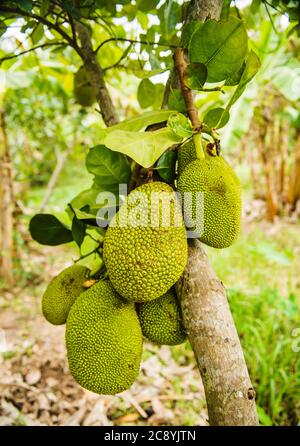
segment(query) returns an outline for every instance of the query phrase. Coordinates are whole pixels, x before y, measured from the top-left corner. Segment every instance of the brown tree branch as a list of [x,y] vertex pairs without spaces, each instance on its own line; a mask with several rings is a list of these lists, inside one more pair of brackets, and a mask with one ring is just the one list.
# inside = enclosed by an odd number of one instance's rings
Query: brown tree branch
[[88,28],[80,22],[75,22],[75,26],[81,45],[80,49],[81,55],[90,83],[97,88],[97,92],[96,96],[104,122],[108,127],[119,122],[118,116],[105,82],[103,70],[98,61],[96,53],[93,49],[90,34]]
[[52,46],[58,46],[67,45],[67,42],[49,42],[39,45],[38,45],[27,50],[25,50],[16,54],[8,56],[3,56],[5,57],[0,58],[0,63],[1,63],[6,60],[10,60],[11,59],[16,58],[23,55],[41,48],[41,49],[44,48]]
[[151,45],[155,45],[175,49],[176,47],[175,45],[169,44],[164,44],[157,42],[145,40],[140,40],[125,38],[117,37],[113,37],[107,39],[103,41],[96,47],[95,52],[96,53],[106,44],[113,41],[117,42],[117,41],[130,43],[132,44],[137,43],[135,44]]
[[31,13],[27,11],[17,8],[3,6],[3,8],[1,5],[0,11],[3,12],[13,13],[22,17],[28,17],[36,20],[41,23],[45,25],[50,29],[52,29],[58,32],[68,43],[71,47],[75,49],[77,53],[81,56],[81,51],[79,47],[72,37],[58,25],[50,21],[45,18],[34,13]]
[[180,83],[181,90],[185,101],[186,109],[191,121],[193,126],[196,131],[201,129],[201,125],[196,108],[195,109],[193,94],[191,88],[187,87],[184,81],[185,71],[187,65],[186,58],[184,53],[184,49],[177,47],[174,53],[174,61],[175,69],[177,70]]

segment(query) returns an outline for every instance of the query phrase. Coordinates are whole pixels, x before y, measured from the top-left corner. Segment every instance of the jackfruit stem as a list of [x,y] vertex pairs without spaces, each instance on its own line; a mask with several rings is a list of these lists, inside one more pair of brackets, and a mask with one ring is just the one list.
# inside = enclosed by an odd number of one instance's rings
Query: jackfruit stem
[[205,156],[202,145],[202,137],[200,132],[195,134],[194,133],[193,140],[194,144],[197,158],[200,159],[204,159],[205,157]]

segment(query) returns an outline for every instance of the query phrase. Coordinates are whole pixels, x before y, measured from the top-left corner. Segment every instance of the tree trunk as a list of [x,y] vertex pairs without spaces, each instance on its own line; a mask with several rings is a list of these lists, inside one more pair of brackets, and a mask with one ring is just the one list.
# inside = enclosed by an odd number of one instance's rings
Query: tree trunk
[[243,353],[228,303],[224,286],[218,278],[210,265],[206,254],[201,244],[196,240],[190,240],[188,263],[185,271],[177,286],[178,293],[181,297],[181,302],[185,327],[195,355],[204,385],[210,425],[224,426],[251,425],[258,425],[255,403],[255,393],[250,380]]
[[[258,421],[255,403],[255,393],[250,380],[242,349],[227,300],[225,288],[209,264],[206,254],[199,241],[190,239],[188,264],[184,273],[177,285],[178,294],[181,299],[184,324],[197,362],[204,386],[207,404],[210,425],[222,426],[220,425],[257,425]],[[223,0],[214,1],[208,0],[195,0],[190,3],[188,20],[204,20],[208,18],[219,19]]]
[[14,249],[13,242],[13,213],[14,203],[13,190],[12,167],[10,157],[6,131],[4,110],[0,110],[0,179],[0,275],[8,285],[12,285],[14,281],[13,278],[13,253]]

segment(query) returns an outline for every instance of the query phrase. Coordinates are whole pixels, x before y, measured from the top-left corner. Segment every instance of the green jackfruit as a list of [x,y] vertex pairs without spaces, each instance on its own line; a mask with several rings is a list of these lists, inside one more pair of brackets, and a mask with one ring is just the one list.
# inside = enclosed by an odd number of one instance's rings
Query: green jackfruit
[[183,326],[182,319],[181,309],[174,289],[172,288],[165,294],[159,298],[148,302],[138,304],[138,313],[143,335],[151,341],[158,344],[173,345],[181,344],[186,338],[186,334]]
[[161,182],[153,182],[141,186],[130,193],[122,207],[112,220],[104,238],[104,260],[110,280],[118,293],[128,300],[139,302],[152,300],[161,296],[179,279],[186,265],[187,259],[187,245],[186,234],[181,211],[176,195],[171,187]]
[[[199,235],[200,240],[207,245],[217,248],[225,248],[230,246],[237,237],[240,229],[241,217],[241,186],[238,178],[228,163],[221,157],[211,157],[209,156],[204,159],[198,159],[190,163],[178,179],[178,189],[182,194],[186,214],[190,208],[192,213],[186,216],[186,222],[190,228],[193,221],[195,224],[194,229]],[[197,192],[203,192],[204,203],[199,206],[198,213],[196,209]],[[183,194],[187,192],[191,192],[191,196]]]
[[51,323],[55,325],[60,325],[65,323],[70,309],[76,299],[85,290],[83,284],[88,276],[90,271],[88,268],[78,265],[72,265],[64,270],[54,278],[49,284],[42,298],[42,311],[45,318]]
[[66,331],[66,340],[67,352],[70,370],[74,378],[82,387],[99,394],[114,394],[124,391],[131,386],[138,375],[142,351],[142,334],[134,304],[122,299],[116,292],[109,281],[102,280],[80,295],[72,307],[67,320]]
[[183,173],[184,169],[193,161],[197,159],[196,153],[195,146],[192,140],[190,140],[184,144],[179,147],[178,152],[178,167],[177,172],[179,177],[182,173]]
[[84,107],[88,107],[94,104],[96,100],[97,89],[91,85],[87,77],[85,68],[81,67],[77,72],[74,77],[74,95],[77,103]]

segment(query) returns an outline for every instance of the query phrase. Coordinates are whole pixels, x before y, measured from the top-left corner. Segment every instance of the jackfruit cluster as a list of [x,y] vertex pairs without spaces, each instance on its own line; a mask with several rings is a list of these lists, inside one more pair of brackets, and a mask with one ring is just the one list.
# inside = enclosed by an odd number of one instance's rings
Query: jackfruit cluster
[[186,339],[186,335],[183,324],[181,309],[174,288],[171,288],[169,291],[159,298],[148,302],[137,304],[138,313],[143,335],[149,340],[160,345],[175,345],[183,343]]
[[225,248],[230,246],[238,236],[240,228],[241,218],[241,186],[238,178],[228,163],[220,156],[206,156],[205,159],[198,159],[189,163],[179,177],[177,187],[182,195],[186,217],[186,222],[188,226],[195,231],[201,241],[210,246],[217,248]]
[[123,297],[131,301],[139,302],[148,301],[158,298],[168,291],[179,279],[186,265],[187,259],[187,246],[186,233],[180,206],[175,193],[171,187],[161,182],[146,183],[132,191],[119,211],[112,220],[104,238],[103,255],[109,278],[117,292]]
[[77,72],[74,77],[74,95],[77,103],[84,107],[88,107],[94,104],[96,101],[97,88],[93,87],[89,81],[86,73],[86,69],[82,66]]
[[[99,394],[116,394],[129,388],[137,377],[141,362],[143,336],[156,344],[176,345],[185,341],[186,335],[180,306],[174,287],[186,267],[188,250],[185,225],[178,197],[170,186],[162,182],[151,182],[138,187],[131,192],[111,221],[105,235],[103,245],[103,258],[106,270],[101,280],[86,281],[90,274],[88,268],[76,265],[66,269],[50,283],[42,299],[42,310],[47,320],[54,324],[66,324],[66,338],[67,353],[71,374],[82,387]],[[239,232],[241,213],[241,189],[239,181],[229,164],[220,156],[205,155],[205,159],[197,159],[193,142],[188,142],[181,147],[178,154],[178,173],[177,190],[182,193],[187,226],[194,229],[202,242],[217,248],[224,248],[231,245]],[[203,199],[197,208],[199,192]]]
[[72,265],[64,270],[53,279],[49,284],[42,298],[42,311],[45,318],[51,323],[55,325],[60,325],[65,323],[69,312],[76,299],[85,289],[83,285],[90,272],[89,268],[79,265]]
[[101,280],[78,297],[71,309],[67,320],[66,331],[66,342],[69,365],[71,373],[75,379],[82,387],[99,394],[116,394],[129,388],[137,377],[140,365],[142,350],[142,334],[134,304],[122,299],[107,280]]

